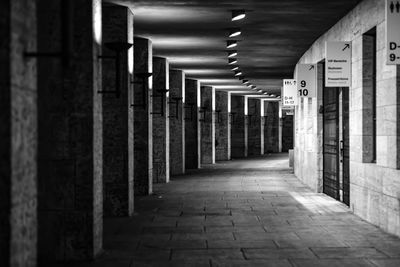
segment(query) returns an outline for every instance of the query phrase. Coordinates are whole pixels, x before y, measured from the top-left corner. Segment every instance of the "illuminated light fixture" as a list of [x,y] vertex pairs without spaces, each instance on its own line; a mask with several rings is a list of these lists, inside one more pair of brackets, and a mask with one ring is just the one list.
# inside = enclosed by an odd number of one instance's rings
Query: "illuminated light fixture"
[[244,84],[248,84],[250,82],[247,80],[243,80],[242,84],[243,83]]
[[258,90],[259,94],[260,93],[264,92],[262,90]]
[[235,50],[231,50],[233,51],[229,51],[228,54],[228,58],[234,57],[238,55],[238,52]]
[[232,67],[232,71],[235,71],[239,69],[239,67],[237,66],[233,68]]
[[264,92],[264,95],[268,95],[268,92]]
[[240,71],[236,71],[235,74],[236,78],[237,76],[241,76],[242,74],[242,72]]
[[233,10],[232,13],[232,21],[237,21],[245,18],[246,16],[245,10]]
[[239,28],[232,28],[231,30],[230,28],[229,34],[229,38],[231,38],[241,35],[241,29]]
[[279,95],[275,98],[280,98],[282,96]]
[[275,95],[273,94],[271,94],[270,97],[275,97]]
[[237,59],[234,58],[230,58],[229,61],[229,65],[232,65],[237,63]]
[[227,47],[228,49],[233,48],[237,46],[237,41],[233,40],[229,40],[228,42],[227,40]]

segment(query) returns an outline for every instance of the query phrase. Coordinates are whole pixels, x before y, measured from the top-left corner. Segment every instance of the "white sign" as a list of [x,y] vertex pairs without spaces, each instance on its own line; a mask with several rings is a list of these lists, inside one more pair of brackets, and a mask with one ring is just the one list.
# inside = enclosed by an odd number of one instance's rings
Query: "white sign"
[[351,42],[326,42],[326,52],[325,87],[350,87],[351,81],[351,52],[352,48],[351,46]]
[[285,106],[294,106],[298,105],[298,99],[297,88],[297,84],[295,79],[285,79],[283,80],[282,105]]
[[387,64],[390,65],[400,64],[400,30],[399,32],[400,24],[400,1],[386,0],[386,35],[387,57]]
[[316,81],[317,77],[316,66],[315,64],[298,64],[297,67],[297,88],[299,97],[309,97],[311,98],[316,97],[316,86],[317,82]]

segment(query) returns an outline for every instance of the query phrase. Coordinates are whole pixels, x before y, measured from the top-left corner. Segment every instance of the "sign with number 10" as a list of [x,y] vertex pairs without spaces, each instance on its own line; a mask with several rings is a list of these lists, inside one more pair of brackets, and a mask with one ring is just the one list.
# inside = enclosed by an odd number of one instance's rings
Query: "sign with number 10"
[[298,64],[297,67],[297,78],[298,84],[297,82],[298,89],[297,87],[299,97],[309,97],[311,98],[316,97],[316,84],[317,74],[316,69],[317,69],[315,64]]

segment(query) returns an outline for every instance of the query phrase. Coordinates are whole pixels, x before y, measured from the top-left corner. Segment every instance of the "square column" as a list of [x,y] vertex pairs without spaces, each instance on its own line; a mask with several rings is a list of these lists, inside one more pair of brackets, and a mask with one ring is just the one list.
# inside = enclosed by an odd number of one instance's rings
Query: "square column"
[[36,51],[36,1],[5,0],[0,2],[0,89],[0,202],[0,266],[36,266],[37,244],[37,113],[37,62],[35,58],[24,57],[24,51]]
[[200,142],[200,132],[201,128],[199,119],[200,117],[199,111],[200,101],[200,85],[199,81],[190,79],[186,79],[185,82],[185,156],[186,160],[185,164],[187,169],[196,169],[200,168],[201,151]]
[[231,130],[230,132],[231,125],[229,119],[229,114],[230,100],[231,100],[229,92],[220,91],[216,91],[216,114],[215,123],[216,139],[215,137],[216,143],[215,145],[216,149],[216,161],[225,161],[231,159],[231,144],[230,140],[231,136]]
[[200,111],[201,133],[201,164],[215,164],[215,113],[215,90],[213,87],[205,86],[201,86],[201,102]]
[[[103,6],[103,54],[106,56],[115,56],[120,57],[113,60],[102,60],[103,76],[103,93],[102,97],[103,105],[103,159],[106,164],[103,164],[104,202],[104,216],[131,216],[134,209],[134,200],[133,169],[134,160],[133,155],[134,151],[133,144],[133,109],[130,102],[131,86],[130,82],[133,78],[133,47],[128,48],[129,44],[133,45],[133,15],[129,8],[121,6]],[[122,50],[114,50],[119,48]],[[115,63],[119,63],[118,67]]]
[[46,262],[93,259],[102,252],[103,216],[103,184],[102,95],[98,93],[102,91],[101,52],[102,37],[101,33],[102,17],[101,1],[97,0],[54,1],[44,0],[38,4],[38,52],[47,52],[60,51],[63,56],[58,58],[39,57],[38,65],[39,149],[38,159],[39,195],[39,252],[40,262]]
[[169,98],[169,64],[167,58],[153,57],[153,90],[152,94],[153,106],[153,183],[168,183],[170,179],[170,156],[169,152],[170,148],[169,121],[169,104],[168,106]]
[[153,67],[152,44],[150,40],[142,38],[138,38],[134,37],[134,100],[134,157],[134,191],[135,195],[148,195],[152,193],[153,173],[153,138],[152,134],[153,130],[152,117],[152,98],[150,97],[152,93],[152,80],[151,76],[153,71]]
[[245,103],[245,97],[241,96],[231,95],[231,125],[232,129],[231,132],[231,136],[232,158],[240,158],[247,157],[247,116],[245,116],[245,110],[247,106]]
[[264,109],[265,119],[266,121],[264,129],[264,153],[279,153],[279,145],[280,141],[279,136],[279,102],[265,101],[265,105]]
[[253,156],[257,156],[262,154],[261,147],[261,103],[260,99],[249,98],[248,101],[248,154]]
[[170,70],[170,92],[169,98],[170,116],[169,120],[170,124],[170,174],[175,175],[184,174],[185,172],[185,102],[185,73],[180,70]]

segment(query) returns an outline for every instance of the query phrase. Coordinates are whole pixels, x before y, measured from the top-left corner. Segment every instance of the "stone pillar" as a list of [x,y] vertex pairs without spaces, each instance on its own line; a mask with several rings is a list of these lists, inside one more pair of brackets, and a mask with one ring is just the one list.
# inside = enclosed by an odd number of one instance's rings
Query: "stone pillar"
[[6,0],[0,2],[0,121],[0,266],[36,266],[37,222],[37,107],[36,59],[24,57],[24,52],[36,51],[36,1]]
[[200,111],[201,133],[201,164],[215,164],[215,113],[214,115],[215,108],[215,90],[213,87],[205,86],[201,86],[201,104]]
[[186,79],[185,82],[185,141],[185,147],[186,169],[196,169],[200,168],[201,151],[200,146],[200,124],[199,120],[200,116],[199,112],[200,100],[200,85],[199,81],[190,79]]
[[185,100],[185,75],[183,71],[179,70],[170,70],[170,93],[169,97],[170,109],[170,116],[169,120],[170,124],[170,174],[173,175],[185,174],[185,110],[184,106]]
[[[134,208],[133,165],[134,161],[133,154],[134,150],[133,145],[133,110],[130,106],[131,95],[131,86],[130,82],[133,78],[133,48],[120,50],[119,66],[116,66],[115,60],[102,60],[102,64],[103,78],[102,76],[104,94],[102,95],[103,107],[103,159],[105,163],[103,166],[104,216],[131,216]],[[110,5],[112,6],[103,6],[103,55],[108,56],[113,56],[117,52],[109,48],[110,44],[119,44],[122,46],[129,44],[133,44],[133,15],[129,8],[121,6]]]
[[216,91],[216,116],[215,120],[216,122],[215,126],[216,136],[215,140],[216,144],[215,143],[216,151],[216,161],[225,161],[230,160],[230,128],[231,126],[229,120],[229,111],[228,106],[229,108],[230,97],[229,92],[221,91]]
[[153,129],[152,120],[152,98],[150,97],[152,93],[152,80],[151,76],[153,71],[153,67],[152,44],[150,40],[142,38],[135,38],[134,39],[134,123],[134,191],[135,195],[148,195],[152,193],[153,173],[153,138],[152,133]]
[[62,52],[62,57],[40,57],[38,69],[39,145],[38,164],[39,190],[39,259],[45,262],[92,259],[102,251],[103,216],[102,139],[102,97],[99,93],[102,89],[101,63],[103,59],[100,59],[102,38],[101,33],[101,0],[88,0],[62,1],[44,0],[39,2],[38,13],[38,51],[42,53]]
[[168,183],[170,178],[170,156],[169,151],[170,147],[169,122],[169,92],[166,91],[169,90],[169,64],[167,58],[153,57],[153,91],[152,95],[153,101],[153,175],[153,183]]
[[265,105],[264,109],[265,119],[266,121],[264,129],[264,153],[279,153],[279,102],[265,101]]
[[261,132],[261,155],[264,155],[265,153],[265,125],[266,121],[265,112],[265,101],[262,99],[261,98],[260,105],[260,114],[261,118],[260,122]]
[[257,156],[262,154],[261,147],[261,103],[260,99],[249,98],[248,101],[248,119],[249,117],[248,126],[248,155]]
[[231,132],[231,138],[232,158],[242,158],[247,156],[247,150],[246,152],[247,142],[247,138],[245,108],[245,97],[243,96],[231,95],[231,123],[232,127]]

